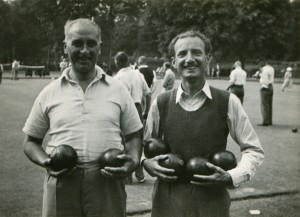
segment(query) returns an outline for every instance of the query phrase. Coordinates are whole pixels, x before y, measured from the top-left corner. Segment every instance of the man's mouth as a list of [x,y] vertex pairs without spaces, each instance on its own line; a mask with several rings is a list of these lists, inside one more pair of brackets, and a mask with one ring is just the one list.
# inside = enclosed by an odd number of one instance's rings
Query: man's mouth
[[184,66],[184,69],[191,70],[193,70],[197,68],[197,66],[193,65],[191,66]]
[[79,58],[78,61],[82,63],[86,63],[90,61],[90,59],[86,58]]

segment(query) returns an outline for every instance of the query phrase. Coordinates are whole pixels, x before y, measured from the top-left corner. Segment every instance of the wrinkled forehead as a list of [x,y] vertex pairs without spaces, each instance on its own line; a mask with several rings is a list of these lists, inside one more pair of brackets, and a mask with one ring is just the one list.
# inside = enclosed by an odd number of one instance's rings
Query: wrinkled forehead
[[98,29],[94,26],[90,24],[84,24],[76,23],[69,27],[68,31],[66,33],[66,42],[71,41],[75,39],[81,39],[88,38],[96,41],[100,43],[101,39]]

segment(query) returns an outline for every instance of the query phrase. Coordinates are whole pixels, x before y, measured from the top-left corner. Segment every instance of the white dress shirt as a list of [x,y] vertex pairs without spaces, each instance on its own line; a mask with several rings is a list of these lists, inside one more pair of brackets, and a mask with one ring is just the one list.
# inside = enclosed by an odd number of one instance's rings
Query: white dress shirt
[[270,84],[273,84],[274,82],[274,76],[275,72],[273,67],[269,65],[267,65],[261,68],[260,78],[260,82],[264,88],[268,88],[269,83]]
[[[230,94],[228,106],[227,121],[230,134],[233,139],[240,147],[242,155],[241,159],[236,168],[228,171],[232,178],[234,187],[238,187],[242,183],[251,179],[254,175],[258,166],[263,162],[264,156],[264,152],[259,140],[239,99],[234,94]],[[193,96],[191,96],[182,89],[181,84],[178,88],[176,97],[176,101],[185,111],[194,111],[200,108],[206,100],[213,99],[207,81],[202,90],[197,93]],[[145,128],[145,133],[144,140],[146,141],[153,137],[158,137],[159,123],[160,118],[157,103],[157,97],[152,103]]]
[[230,80],[229,82],[235,85],[245,85],[246,81],[247,73],[239,66],[238,66],[232,71],[231,72],[230,76]]
[[134,103],[141,103],[143,98],[143,96],[145,96],[151,93],[149,88],[148,87],[143,75],[136,70],[133,70],[130,66],[125,68],[120,69],[114,77],[116,79],[120,81],[125,85],[133,99]]

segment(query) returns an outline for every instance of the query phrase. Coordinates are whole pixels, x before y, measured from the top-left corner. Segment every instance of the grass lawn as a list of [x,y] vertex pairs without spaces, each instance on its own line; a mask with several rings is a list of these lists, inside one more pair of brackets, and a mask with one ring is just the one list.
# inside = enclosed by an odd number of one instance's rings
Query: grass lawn
[[[5,79],[0,86],[0,115],[1,119],[0,134],[0,217],[41,217],[43,170],[29,161],[23,153],[22,144],[24,136],[21,130],[25,122],[35,98],[43,87],[48,84],[51,80],[47,79],[21,79],[17,81],[13,81]],[[245,91],[244,107],[260,139],[266,153],[265,163],[261,166],[253,180],[244,184],[243,187],[249,189],[276,191],[292,189],[300,189],[300,132],[292,134],[291,129],[295,127],[300,128],[300,86],[295,84],[292,90],[287,90],[282,94],[280,84],[275,84],[273,127],[258,127],[257,124],[262,122],[260,110],[259,84],[256,82],[248,82]],[[299,211],[299,195],[284,196],[268,199],[237,201],[232,202],[232,217],[245,216],[250,216],[247,209],[260,209],[262,213],[261,216],[297,216]],[[211,85],[224,90],[228,84],[226,80],[207,80]],[[238,155],[238,148],[230,138],[229,141],[229,149]],[[160,90],[161,81],[158,81],[155,96]]]

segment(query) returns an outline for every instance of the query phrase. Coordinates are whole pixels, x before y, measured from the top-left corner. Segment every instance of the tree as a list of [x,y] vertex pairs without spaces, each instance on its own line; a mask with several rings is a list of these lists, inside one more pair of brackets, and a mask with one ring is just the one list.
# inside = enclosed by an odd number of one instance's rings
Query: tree
[[155,32],[157,32],[157,40],[156,44],[160,53],[164,56],[167,52],[167,46],[173,37],[180,32],[192,29],[198,29],[205,34],[211,39],[215,52],[223,59],[240,59],[243,63],[248,59],[256,58],[259,56],[265,56],[266,58],[277,59],[283,58],[288,51],[290,40],[288,40],[293,32],[291,29],[291,12],[292,8],[289,0],[192,0],[166,0],[162,1],[148,0],[145,16],[143,18],[143,23],[148,24],[151,22]]

